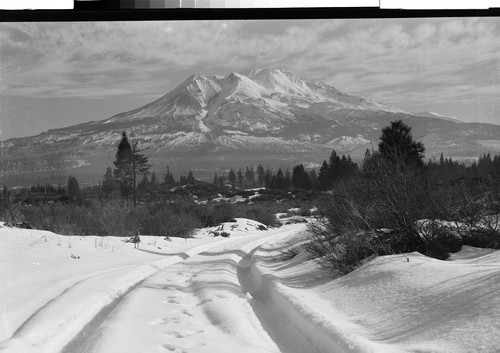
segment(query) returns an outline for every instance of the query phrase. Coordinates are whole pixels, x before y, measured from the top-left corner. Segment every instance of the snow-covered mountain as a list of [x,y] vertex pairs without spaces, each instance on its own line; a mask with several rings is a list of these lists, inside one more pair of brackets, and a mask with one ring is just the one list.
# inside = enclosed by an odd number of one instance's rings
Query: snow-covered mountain
[[436,118],[445,120],[459,123],[463,123],[464,121],[455,117],[443,115],[435,112],[427,111],[423,111],[425,112],[422,112],[412,113],[417,116],[426,117]]
[[156,169],[162,171],[169,165],[177,170],[229,168],[260,163],[281,166],[302,162],[320,163],[335,149],[340,153],[350,153],[354,158],[363,156],[365,149],[376,145],[382,128],[394,120],[401,119],[413,127],[414,137],[425,142],[428,157],[443,152],[455,156],[477,156],[485,147],[500,136],[500,126],[449,121],[440,117],[406,112],[394,106],[347,94],[327,84],[297,77],[283,70],[250,68],[242,71],[219,76],[192,75],[177,87],[153,102],[131,111],[118,114],[105,120],[52,130],[33,137],[12,139],[2,142],[0,178],[10,184],[15,183],[39,181],[41,175],[45,181],[70,174],[89,181],[99,180],[107,166],[111,165],[122,130],[143,147],[149,147],[148,154]]

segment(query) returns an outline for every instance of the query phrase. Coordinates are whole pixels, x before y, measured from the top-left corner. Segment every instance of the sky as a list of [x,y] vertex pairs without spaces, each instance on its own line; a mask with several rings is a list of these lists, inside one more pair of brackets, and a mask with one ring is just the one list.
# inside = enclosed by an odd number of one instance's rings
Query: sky
[[115,114],[133,109],[148,103],[167,93],[193,74],[225,74],[251,67],[284,69],[299,77],[325,82],[342,91],[390,104],[411,112],[430,111],[472,122],[500,123],[500,17],[456,17],[450,18],[377,19],[179,21],[38,23],[0,23],[0,140],[37,134],[50,129],[108,118]]

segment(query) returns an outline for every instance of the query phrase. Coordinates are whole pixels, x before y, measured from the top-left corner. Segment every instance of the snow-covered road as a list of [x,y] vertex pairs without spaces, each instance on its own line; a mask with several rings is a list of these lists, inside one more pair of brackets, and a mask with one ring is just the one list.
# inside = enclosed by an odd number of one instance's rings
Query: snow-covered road
[[[0,350],[11,352],[73,352],[156,352],[173,351],[232,352],[236,349],[252,352],[280,352],[252,308],[253,299],[241,283],[241,273],[248,272],[251,255],[263,244],[274,239],[288,239],[305,230],[305,225],[293,225],[280,229],[259,231],[257,222],[241,219],[231,227],[232,238],[203,238],[164,245],[178,251],[167,251],[151,241],[132,251],[130,243],[119,258],[115,254],[123,244],[115,243],[104,246],[88,238],[73,239],[73,246],[63,247],[59,236],[42,232],[26,237],[27,231],[16,229],[15,233],[25,233],[25,244],[10,239],[2,254],[13,257],[4,263],[10,266],[6,280],[11,285],[1,287],[5,293],[3,303],[10,309],[3,312],[3,336],[9,336],[0,346]],[[81,267],[82,261],[73,259],[73,253],[83,254],[81,260],[102,255],[92,254],[99,246],[109,251],[97,261],[86,262],[90,267]],[[37,287],[45,294],[38,298],[38,291],[26,283],[34,276],[33,269],[19,261],[24,255],[40,276]],[[57,268],[58,251],[66,255],[71,252],[70,268]],[[23,293],[21,301],[30,303],[25,311],[16,293]],[[36,253],[31,248],[34,243],[40,247]],[[134,253],[127,261],[123,256]],[[39,256],[41,261],[32,261]]]
[[288,231],[268,232],[230,239],[166,268],[145,280],[128,294],[99,327],[90,328],[85,334],[85,339],[78,337],[65,348],[64,352],[100,352],[104,353],[149,352],[280,352],[262,326],[251,305],[251,297],[243,290],[239,275],[240,262],[262,244],[274,238],[283,238],[297,232],[297,226]]
[[290,224],[277,229],[262,230],[261,224],[245,219],[223,225],[231,234],[230,238],[214,237],[210,229],[200,229],[195,239],[166,241],[161,238],[144,236],[139,251],[121,238],[65,237],[50,233],[0,227],[0,351],[10,353],[89,353],[196,352],[369,353],[408,352],[431,353],[500,352],[500,251],[467,247],[446,261],[432,259],[416,253],[378,257],[346,276],[333,280],[301,251],[294,256],[284,255],[282,249],[305,240],[306,228],[305,224]]

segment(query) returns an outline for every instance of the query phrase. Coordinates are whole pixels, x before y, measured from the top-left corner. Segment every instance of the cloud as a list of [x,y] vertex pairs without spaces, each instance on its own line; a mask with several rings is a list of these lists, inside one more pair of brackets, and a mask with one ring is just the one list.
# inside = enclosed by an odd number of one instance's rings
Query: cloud
[[236,71],[248,66],[267,67],[282,67],[300,76],[326,82],[344,91],[399,104],[425,104],[436,100],[443,101],[451,97],[464,96],[463,92],[468,92],[477,99],[497,91],[493,78],[497,80],[500,63],[499,18],[433,18],[427,19],[389,19],[269,21],[227,21],[52,23],[0,23],[0,70],[3,94],[51,97],[107,97],[125,95],[160,96],[190,73],[225,72]]

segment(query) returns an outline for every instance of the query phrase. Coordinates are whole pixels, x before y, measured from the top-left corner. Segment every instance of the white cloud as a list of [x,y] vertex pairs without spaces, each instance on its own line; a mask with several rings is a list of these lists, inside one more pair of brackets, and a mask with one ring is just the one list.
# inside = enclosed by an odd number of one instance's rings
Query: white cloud
[[361,93],[385,101],[422,103],[464,96],[464,92],[481,92],[468,95],[480,99],[483,94],[497,91],[491,80],[498,79],[500,63],[499,18],[436,18],[432,19],[400,19],[269,21],[220,21],[77,23],[0,23],[0,37],[2,89],[4,94],[40,96],[102,97],[132,94],[148,96],[160,95],[187,73],[221,70],[228,72],[249,66],[266,67],[282,67],[300,76],[327,82],[342,90],[352,93]]

